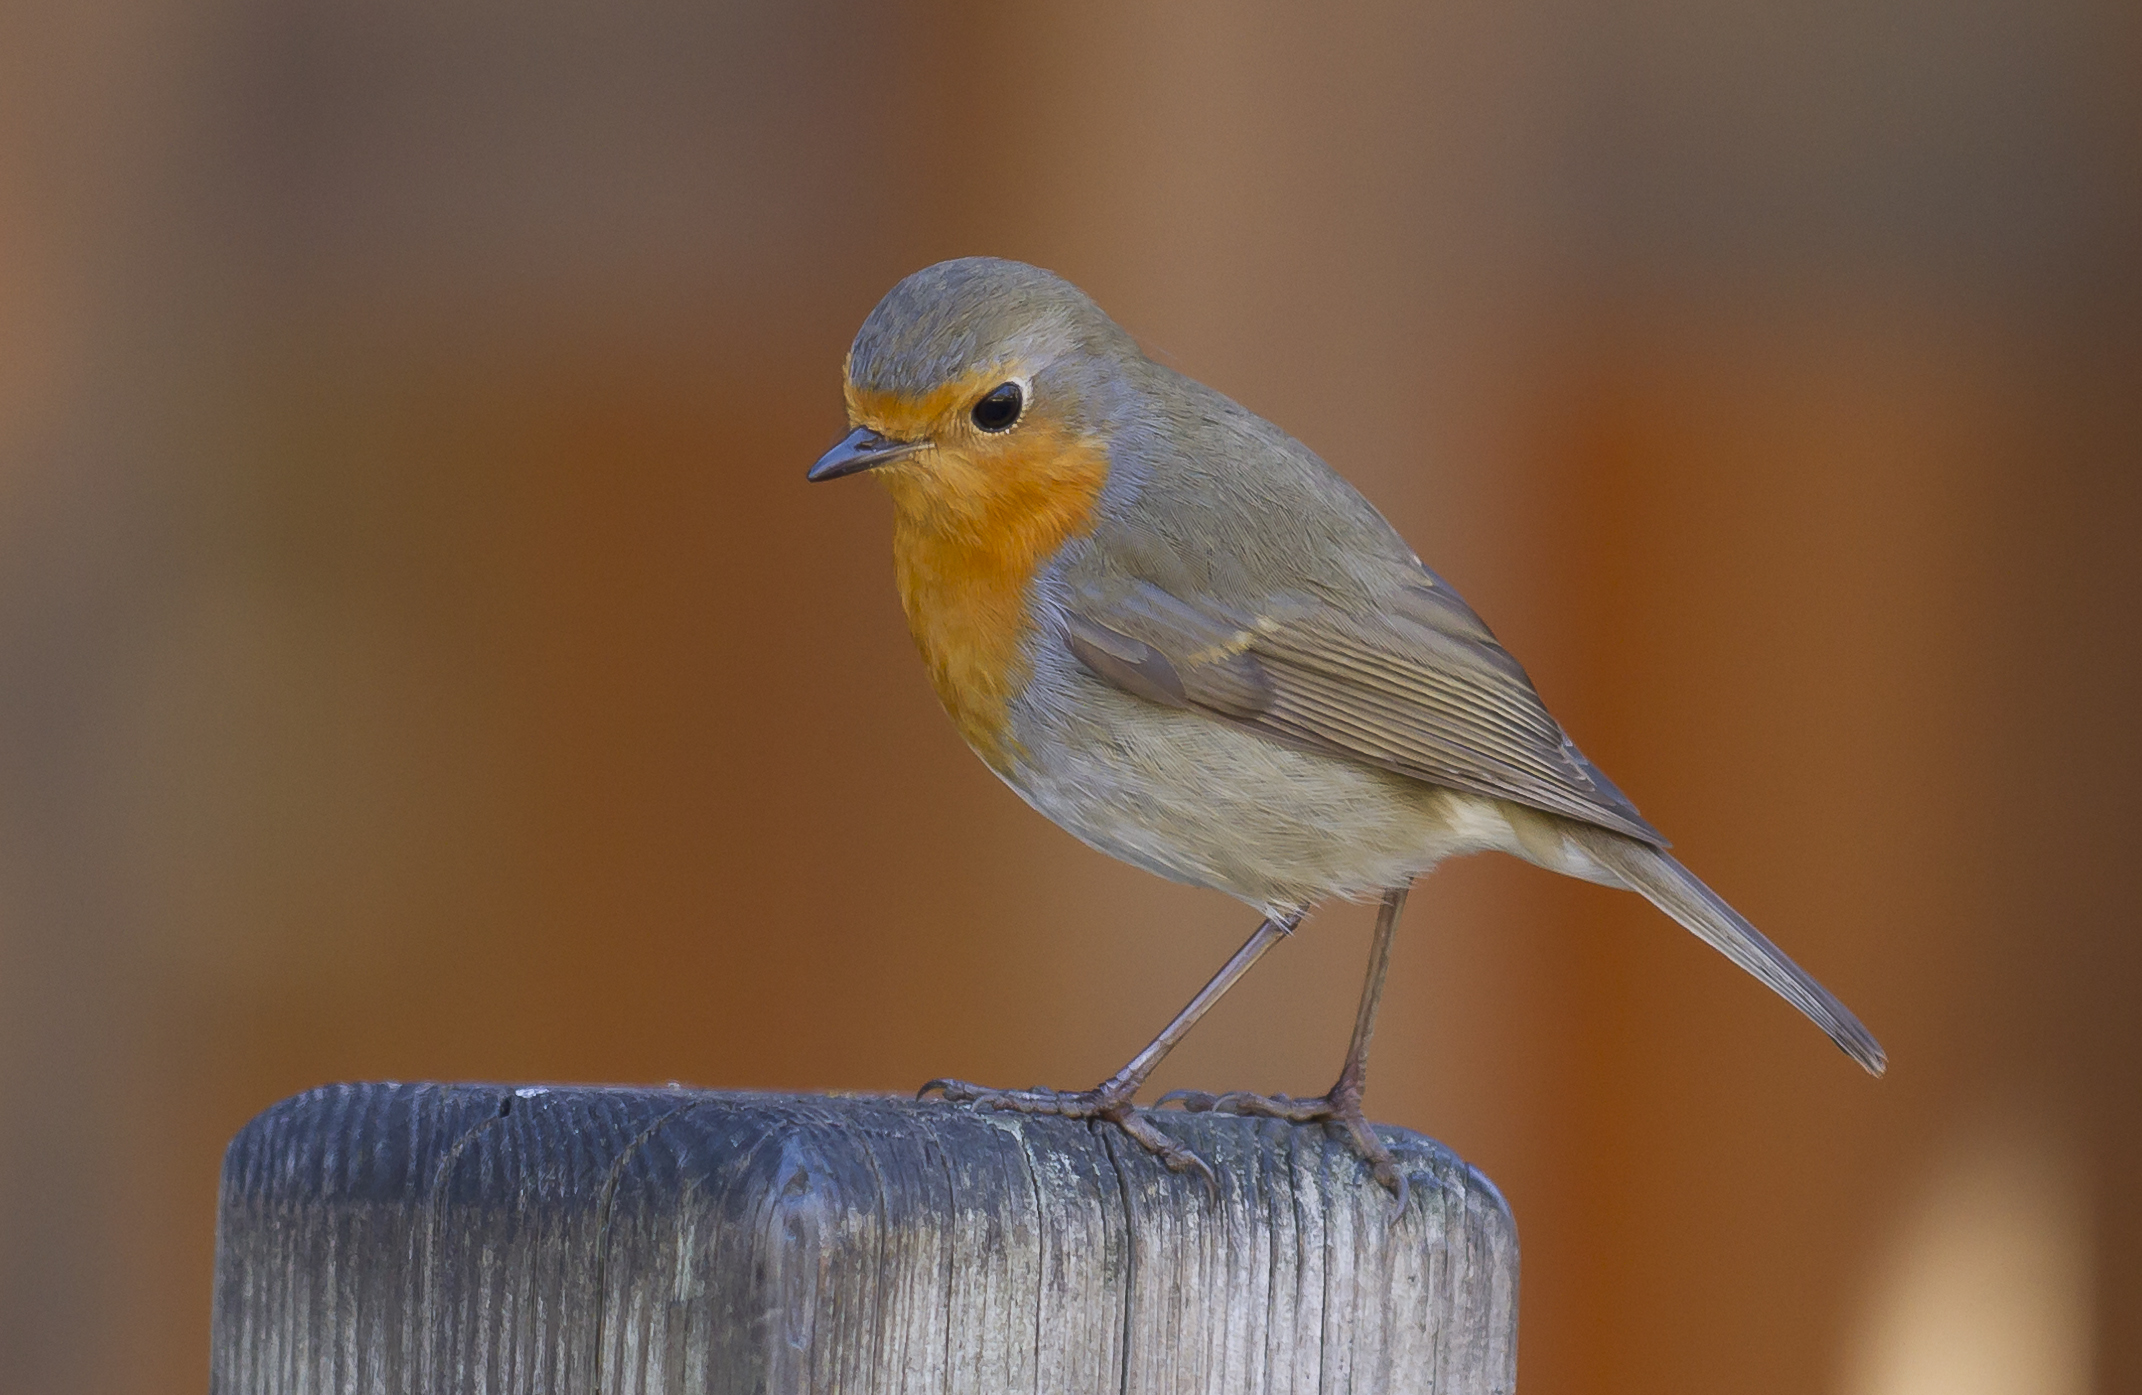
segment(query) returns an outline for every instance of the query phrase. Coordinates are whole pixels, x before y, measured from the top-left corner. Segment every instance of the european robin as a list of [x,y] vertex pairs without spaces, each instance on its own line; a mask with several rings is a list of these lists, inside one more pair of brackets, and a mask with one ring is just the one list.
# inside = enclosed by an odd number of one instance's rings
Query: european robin
[[983,1108],[1112,1120],[1176,1169],[1210,1169],[1132,1108],[1136,1090],[1207,1009],[1320,900],[1381,897],[1371,963],[1350,1047],[1336,1084],[1321,1098],[1178,1092],[1183,1106],[1341,1125],[1378,1180],[1403,1198],[1406,1179],[1361,1112],[1368,1049],[1397,921],[1411,882],[1447,857],[1493,849],[1569,876],[1635,891],[1796,1006],[1872,1074],[1885,1069],[1884,1051],[1849,1010],[1668,853],[1666,840],[1562,731],[1522,669],[1448,583],[1428,569],[1373,506],[1305,446],[1227,397],[1151,359],[1084,293],[1057,275],[1013,261],[973,257],[935,264],[902,280],[864,320],[845,362],[848,433],[808,471],[813,482],[870,471],[893,497],[896,588],[936,692],[967,743],[1026,802],[1089,845],[1176,881],[1224,891],[1263,913],[1260,928],[1163,1032],[1117,1074],[1090,1091],[996,1090],[948,1079],[923,1087]]

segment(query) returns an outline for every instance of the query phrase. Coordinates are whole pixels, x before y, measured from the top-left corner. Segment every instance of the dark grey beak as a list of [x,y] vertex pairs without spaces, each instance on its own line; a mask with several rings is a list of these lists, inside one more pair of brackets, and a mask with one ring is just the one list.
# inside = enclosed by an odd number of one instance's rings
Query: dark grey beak
[[906,457],[924,448],[927,443],[894,441],[866,428],[857,428],[821,456],[805,476],[809,482],[821,482],[866,471]]

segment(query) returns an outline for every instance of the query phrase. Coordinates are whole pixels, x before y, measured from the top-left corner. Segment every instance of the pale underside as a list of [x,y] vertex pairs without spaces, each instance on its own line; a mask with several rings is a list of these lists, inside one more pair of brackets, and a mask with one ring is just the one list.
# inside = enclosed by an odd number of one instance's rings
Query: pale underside
[[1088,670],[1064,643],[1033,645],[1033,679],[1010,713],[1018,754],[1000,774],[1034,808],[1093,847],[1174,880],[1223,891],[1270,913],[1299,910],[1331,897],[1360,898],[1406,883],[1448,857],[1483,851],[1509,852],[1556,871],[1616,884],[1559,833],[1557,819],[1495,797],[1459,790],[1294,745],[1228,720],[1159,704],[1121,690]]
[[1077,549],[1038,592],[1027,655],[1032,677],[1011,708],[1012,755],[1000,772],[1038,810],[1093,846],[1170,878],[1225,891],[1265,910],[1297,910],[1329,897],[1361,897],[1406,884],[1448,856],[1499,850],[1587,880],[1616,881],[1562,833],[1570,819],[1660,846],[1664,841],[1565,737],[1524,674],[1460,598],[1409,558],[1393,559],[1374,607],[1336,605],[1304,590],[1239,610],[1181,595],[1097,562],[1096,552]]

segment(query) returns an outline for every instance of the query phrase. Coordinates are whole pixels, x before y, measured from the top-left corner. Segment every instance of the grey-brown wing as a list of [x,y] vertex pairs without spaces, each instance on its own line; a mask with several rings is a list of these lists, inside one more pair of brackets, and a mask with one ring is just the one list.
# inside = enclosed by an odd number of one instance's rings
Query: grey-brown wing
[[1291,599],[1249,616],[1185,601],[1146,582],[1119,583],[1107,595],[1074,597],[1065,614],[1069,646],[1082,663],[1098,676],[1150,701],[1210,712],[1293,744],[1358,760],[1435,784],[1509,800],[1667,846],[1623,794],[1578,751],[1544,707],[1523,670],[1450,588],[1423,573],[1420,583],[1404,586],[1368,615],[1305,599]]

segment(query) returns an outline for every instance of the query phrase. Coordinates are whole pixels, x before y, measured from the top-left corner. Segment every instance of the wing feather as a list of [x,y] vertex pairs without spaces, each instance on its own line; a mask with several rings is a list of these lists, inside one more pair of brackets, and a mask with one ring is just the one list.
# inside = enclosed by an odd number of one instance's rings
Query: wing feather
[[1573,745],[1545,708],[1523,670],[1462,601],[1424,573],[1420,586],[1403,588],[1394,605],[1364,613],[1307,597],[1286,597],[1254,616],[1193,603],[1144,581],[1116,585],[1108,596],[1077,596],[1065,611],[1071,652],[1094,674],[1144,699],[1211,713],[1296,745],[1361,761],[1427,782],[1513,801],[1631,836],[1659,848],[1667,843]]

